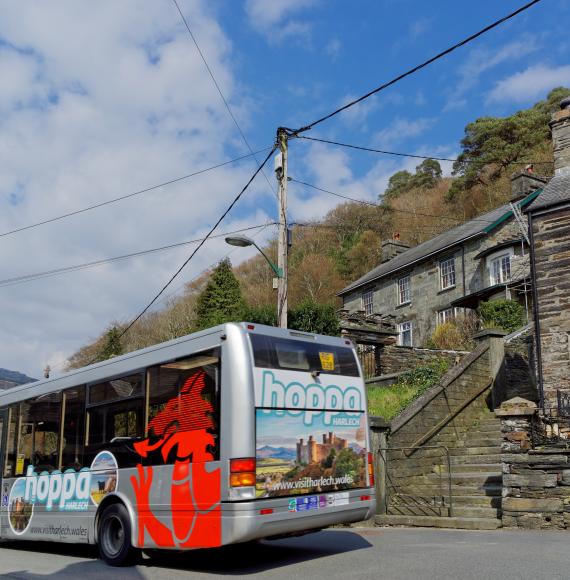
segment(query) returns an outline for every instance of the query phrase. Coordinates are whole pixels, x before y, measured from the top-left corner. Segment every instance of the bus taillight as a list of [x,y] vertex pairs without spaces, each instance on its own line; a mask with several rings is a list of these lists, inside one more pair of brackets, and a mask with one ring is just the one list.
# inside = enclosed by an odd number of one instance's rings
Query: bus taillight
[[369,484],[370,486],[374,486],[375,481],[374,480],[374,471],[373,458],[373,454],[370,452],[368,452],[368,466]]
[[236,487],[255,486],[256,480],[256,462],[255,458],[239,458],[239,459],[230,459],[230,487]]

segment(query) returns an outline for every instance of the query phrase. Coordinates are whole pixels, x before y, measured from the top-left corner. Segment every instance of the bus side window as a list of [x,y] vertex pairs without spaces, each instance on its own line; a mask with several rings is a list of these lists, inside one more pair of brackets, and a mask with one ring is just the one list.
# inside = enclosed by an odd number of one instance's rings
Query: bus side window
[[83,460],[84,456],[85,420],[85,385],[64,391],[65,401],[65,415],[63,423],[63,430],[62,453],[61,466],[62,470],[71,469],[79,470],[84,467]]
[[61,421],[61,392],[47,394],[21,403],[20,410],[20,429],[16,467],[16,475],[25,475],[29,466],[33,466],[35,472],[40,473],[45,471],[50,472],[58,468],[59,464],[58,446]]
[[208,449],[215,459],[219,459],[219,402],[220,356],[219,348],[155,367],[149,369],[148,436],[154,439],[177,433],[205,429],[213,436],[215,444]]
[[16,449],[18,425],[19,413],[19,405],[11,405],[9,408],[9,422],[7,432],[6,457],[3,476],[6,477],[15,477],[16,459]]
[[109,445],[115,438],[142,438],[144,427],[144,400],[143,377],[141,373],[131,375],[122,377],[89,386],[89,393],[88,410],[89,414],[88,443],[89,447]]

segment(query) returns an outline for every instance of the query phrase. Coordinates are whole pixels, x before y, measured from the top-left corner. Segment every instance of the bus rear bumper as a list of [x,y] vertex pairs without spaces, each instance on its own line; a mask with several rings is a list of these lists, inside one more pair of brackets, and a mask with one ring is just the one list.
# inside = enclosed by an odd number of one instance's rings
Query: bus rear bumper
[[[369,519],[375,514],[376,503],[373,489],[362,489],[341,494],[324,494],[329,499],[326,506],[323,500],[315,505],[315,499],[310,504],[304,503],[306,496],[258,500],[249,502],[229,503],[222,503],[223,544],[243,542],[259,539],[298,534],[328,527],[336,524],[353,523]],[[308,496],[318,500],[324,496]]]

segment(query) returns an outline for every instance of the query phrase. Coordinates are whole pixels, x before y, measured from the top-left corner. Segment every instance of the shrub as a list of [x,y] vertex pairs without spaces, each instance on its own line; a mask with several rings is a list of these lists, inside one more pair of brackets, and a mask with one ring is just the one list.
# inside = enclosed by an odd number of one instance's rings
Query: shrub
[[424,392],[437,384],[450,365],[448,359],[438,359],[431,362],[417,367],[402,374],[396,384],[386,387],[369,387],[368,392],[368,403],[369,413],[390,420],[397,416]]
[[505,299],[482,302],[479,308],[479,313],[483,323],[484,327],[497,327],[509,333],[513,332],[523,326],[525,322],[525,312],[523,307],[516,301]]
[[433,348],[445,350],[472,350],[473,346],[472,336],[478,330],[479,322],[476,316],[468,314],[464,316],[459,316],[454,319],[436,327],[428,342],[428,348]]

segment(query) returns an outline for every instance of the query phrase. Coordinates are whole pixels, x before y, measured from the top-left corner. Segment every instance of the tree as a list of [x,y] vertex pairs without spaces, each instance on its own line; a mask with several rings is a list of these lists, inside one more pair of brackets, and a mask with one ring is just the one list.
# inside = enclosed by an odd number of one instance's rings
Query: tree
[[103,348],[97,358],[98,362],[123,354],[123,347],[121,343],[121,332],[119,328],[114,325],[107,331]]
[[416,167],[416,172],[411,181],[411,185],[414,187],[433,188],[442,176],[442,170],[440,164],[437,160],[429,159],[425,159],[421,164]]
[[241,291],[239,283],[234,274],[229,259],[223,259],[213,271],[205,288],[198,296],[196,306],[196,326],[198,330],[215,326],[222,323],[243,320],[246,306]]
[[557,109],[559,101],[570,94],[570,89],[559,87],[549,93],[546,100],[538,102],[531,108],[519,111],[507,118],[483,117],[465,126],[465,135],[461,142],[462,152],[454,163],[453,172],[457,177],[449,191],[448,198],[452,199],[458,194],[478,185],[487,185],[501,176],[515,162],[537,161],[531,157],[538,146],[549,140],[548,122],[553,111]]
[[388,199],[391,198],[396,197],[405,191],[409,190],[411,182],[413,177],[411,173],[407,170],[403,170],[397,172],[390,177],[388,184],[383,197]]
[[310,300],[305,300],[296,308],[289,311],[289,320],[288,324],[289,328],[306,332],[337,336],[339,333],[339,321],[333,305],[318,304]]

